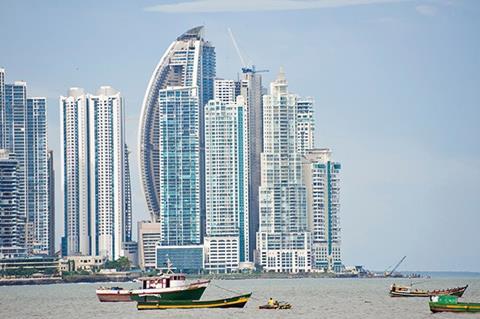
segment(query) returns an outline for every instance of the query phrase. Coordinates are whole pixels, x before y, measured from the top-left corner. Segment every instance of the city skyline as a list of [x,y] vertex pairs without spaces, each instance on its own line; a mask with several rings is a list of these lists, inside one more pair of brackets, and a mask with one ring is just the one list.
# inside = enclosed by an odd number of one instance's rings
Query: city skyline
[[[412,39],[405,37],[415,30],[436,34],[436,27],[445,32],[449,41],[463,43],[464,38],[452,39],[460,31],[469,32],[466,28],[474,23],[468,20],[448,32],[438,19],[449,25],[456,19],[455,10],[465,10],[465,1],[447,8],[434,2],[438,15],[427,16],[417,13],[415,5],[424,1],[414,1],[415,4],[399,4],[332,9],[307,13],[289,12],[271,14],[264,17],[269,21],[276,16],[284,17],[288,16],[313,18],[316,13],[327,21],[318,24],[332,28],[339,42],[325,34],[331,47],[321,56],[331,62],[331,53],[347,65],[320,63],[323,68],[313,67],[320,77],[314,85],[300,79],[312,79],[311,71],[297,70],[295,62],[288,58],[281,60],[281,55],[296,49],[284,48],[282,43],[275,47],[280,53],[270,61],[262,51],[247,41],[250,28],[241,31],[236,21],[231,22],[243,49],[255,56],[255,63],[276,70],[279,65],[285,64],[295,91],[303,95],[314,95],[318,130],[316,134],[317,146],[333,147],[335,158],[343,163],[343,189],[342,226],[347,237],[343,237],[345,264],[361,263],[370,268],[386,267],[404,253],[411,256],[406,267],[425,269],[437,269],[474,270],[479,256],[468,256],[468,243],[476,240],[474,231],[469,225],[479,219],[474,213],[479,201],[473,197],[477,189],[473,181],[478,174],[478,148],[471,136],[478,135],[478,129],[472,121],[478,113],[471,107],[479,96],[471,92],[471,84],[479,79],[462,68],[469,60],[471,68],[478,68],[478,62],[468,54],[466,62],[453,61],[453,66],[441,65],[441,70],[451,75],[436,79],[434,68],[447,61],[448,54],[455,54],[455,50],[447,47],[444,53],[437,50],[430,60],[423,60],[433,51],[426,46],[416,51],[424,65],[401,49],[394,41],[386,41],[404,55],[396,57],[404,68],[411,63],[427,74],[419,79],[429,84],[421,86],[415,81],[411,84],[405,84],[416,71],[389,66],[385,72],[380,71],[369,58],[376,55],[390,62],[389,49],[381,46],[374,47],[380,52],[374,52],[363,46],[360,40],[370,43],[391,33],[410,43],[425,40],[421,33]],[[448,226],[458,231],[467,230],[467,248],[462,248],[460,261],[439,260],[434,262],[422,257],[426,244],[404,243],[388,238],[389,229],[396,224],[401,228],[414,229],[417,238],[449,231],[440,222],[430,227],[430,221],[440,215],[447,220],[454,208],[453,203],[442,200],[435,204],[437,198],[446,198],[445,194],[455,195],[461,200],[459,210],[471,219],[468,224],[458,219]],[[33,94],[49,96],[50,111],[54,100],[70,86],[86,83],[90,89],[99,83],[84,81],[86,64],[80,59],[74,60],[76,65],[63,65],[76,76],[57,77],[55,81],[41,82],[31,70],[23,69],[7,49],[7,60],[0,61],[9,73],[9,82],[23,77],[37,91]],[[141,97],[147,81],[146,77],[171,38],[196,23],[188,22],[165,32],[159,45],[146,46],[149,42],[141,39],[137,40],[149,52],[141,56],[148,59],[138,71],[131,73],[137,84],[124,80],[116,80],[115,87],[130,92],[126,97],[126,102],[131,108],[127,116],[130,132],[136,132],[137,119],[128,121],[128,116],[134,116],[139,110]],[[220,63],[219,76],[232,79],[241,67],[228,40],[224,38],[226,21],[213,22],[207,14],[205,18],[210,40],[230,54]],[[133,175],[137,172],[133,188],[134,198],[139,198],[134,204],[134,221],[147,218],[145,207],[138,188],[138,165],[132,164]],[[365,28],[354,32],[351,23],[337,29],[330,23],[328,13],[345,20],[357,12],[363,19],[353,19],[353,25]],[[386,26],[386,33],[374,32],[369,39],[363,32],[378,24]],[[117,77],[122,79],[121,73],[106,73],[102,83],[107,83]],[[359,238],[354,226],[360,225],[365,232],[372,233],[366,238]],[[378,173],[368,176],[363,169],[374,164]],[[454,84],[450,82],[463,73],[469,81]],[[459,163],[469,174],[455,172],[452,167]],[[385,252],[385,256],[371,258],[369,253],[380,250]],[[346,54],[343,49],[357,48],[357,57]],[[385,98],[385,93],[393,93],[400,101],[394,102]],[[144,14],[149,18],[148,23],[155,25],[156,13]],[[429,46],[443,48],[439,40],[432,39]],[[378,85],[378,97],[366,85]],[[50,129],[50,140],[55,140],[56,125]],[[272,34],[272,28],[265,26],[260,33]],[[363,112],[354,110],[356,100],[363,108]],[[391,84],[387,86],[387,72],[392,72]],[[344,85],[349,85],[349,99],[343,91]],[[393,86],[403,84],[398,95]],[[442,127],[450,127],[449,134],[443,133]],[[414,22],[408,28],[402,19]],[[287,32],[283,35],[290,41],[292,34]],[[308,43],[307,37],[300,37],[301,43]],[[51,74],[63,74],[57,67]],[[471,47],[478,51],[478,43],[474,42]],[[254,36],[251,43],[258,43],[258,36]],[[354,44],[348,45],[346,40],[353,38]],[[449,86],[453,94],[441,89]],[[393,198],[395,194],[410,200]],[[455,191],[462,184],[464,192]],[[446,169],[449,175],[437,173]],[[435,104],[437,113],[430,112]],[[355,189],[360,182],[363,190]],[[359,213],[366,221],[354,216]],[[166,16],[167,22],[175,16]],[[54,154],[59,155],[57,144]],[[300,56],[310,57],[306,52]],[[54,163],[61,162],[57,156]],[[405,99],[412,94],[415,98]],[[403,106],[402,112],[395,111]],[[63,233],[57,228],[57,235]],[[367,19],[380,19],[372,22]]]

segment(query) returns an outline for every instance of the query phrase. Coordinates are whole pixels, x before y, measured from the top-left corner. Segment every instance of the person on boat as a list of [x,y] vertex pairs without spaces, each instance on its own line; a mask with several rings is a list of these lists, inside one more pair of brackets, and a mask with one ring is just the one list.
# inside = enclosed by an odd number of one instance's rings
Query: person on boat
[[268,306],[275,307],[278,302],[274,300],[274,299],[270,297],[270,299],[268,301]]

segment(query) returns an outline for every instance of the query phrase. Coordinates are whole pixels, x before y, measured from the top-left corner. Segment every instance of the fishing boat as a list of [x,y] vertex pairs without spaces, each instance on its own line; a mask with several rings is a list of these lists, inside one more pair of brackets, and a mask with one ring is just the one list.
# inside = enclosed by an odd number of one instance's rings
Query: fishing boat
[[184,275],[175,274],[173,275],[165,275],[153,277],[138,278],[142,283],[142,287],[138,289],[127,289],[119,287],[101,287],[95,291],[100,302],[128,302],[133,301],[132,297],[140,295],[144,296],[153,295],[161,296],[163,299],[178,300],[193,300],[200,299],[208,285],[210,281],[208,280],[187,283]]
[[292,308],[291,304],[287,303],[276,303],[278,304],[271,305],[267,304],[259,306],[259,309],[270,310],[281,310],[290,309]]
[[215,300],[166,300],[159,296],[150,296],[150,301],[142,301],[143,296],[135,296],[134,299],[138,300],[137,307],[138,310],[167,309],[186,309],[209,308],[243,308],[248,301],[252,293],[227,298]]
[[95,291],[100,302],[128,302],[133,301],[132,297],[141,295],[142,296],[154,295],[159,296],[163,299],[174,300],[196,300],[200,299],[211,280],[203,280],[187,283],[186,278],[184,274],[178,274],[174,273],[171,261],[167,260],[165,271],[161,276],[151,277],[144,277],[136,279],[143,284],[139,289],[127,289],[119,287],[101,287]]
[[390,289],[390,297],[429,297],[443,295],[451,295],[461,297],[464,293],[468,286],[468,285],[461,287],[447,289],[433,290],[427,290],[415,289],[410,286],[405,286],[393,284]]
[[429,303],[430,310],[434,313],[441,312],[467,312],[469,313],[480,312],[480,303],[474,303],[458,302],[458,297],[449,295],[443,295],[431,297],[431,301]]

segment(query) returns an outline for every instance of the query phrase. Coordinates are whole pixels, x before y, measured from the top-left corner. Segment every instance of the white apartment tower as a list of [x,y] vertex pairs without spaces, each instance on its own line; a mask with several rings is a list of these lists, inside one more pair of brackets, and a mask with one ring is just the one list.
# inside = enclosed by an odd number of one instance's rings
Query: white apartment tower
[[125,159],[124,113],[123,100],[119,92],[108,86],[102,86],[95,95],[85,94],[84,89],[76,88],[69,89],[68,96],[60,98],[60,103],[62,118],[62,147],[65,224],[65,236],[61,243],[65,254],[70,255],[97,255],[117,260],[121,255],[122,243],[125,239],[126,220],[125,189],[126,178]]
[[262,80],[261,71],[256,71],[255,66],[242,68],[243,77],[241,81],[236,82],[236,95],[242,95],[245,99],[245,103],[248,109],[248,124],[249,162],[249,225],[250,233],[249,244],[251,262],[253,257],[256,244],[256,234],[259,228],[259,189],[261,181],[261,155],[263,151],[263,112],[262,97],[264,89],[262,85]]
[[79,88],[71,88],[68,92],[67,96],[60,98],[62,133],[62,182],[64,197],[64,214],[65,212],[64,231],[65,236],[62,240],[63,255],[90,255],[90,228],[89,221],[90,217],[89,192],[89,176],[88,119],[87,97],[83,89]]
[[259,231],[257,235],[257,262],[267,271],[298,273],[310,271],[311,267],[310,252],[310,234],[307,229],[306,192],[302,177],[302,161],[297,149],[297,96],[289,93],[285,75],[282,69],[277,79],[271,83],[270,94],[263,97],[263,152],[261,158],[261,184],[259,193],[260,221]]
[[227,103],[235,102],[238,91],[239,82],[233,80],[223,79],[214,79],[214,99],[222,102]]
[[308,225],[312,235],[312,268],[336,272],[340,271],[342,266],[341,259],[341,249],[339,213],[340,207],[339,197],[340,193],[339,176],[341,168],[341,164],[332,160],[330,149],[324,148],[322,149],[313,149],[308,151],[305,156],[303,165],[304,179],[307,191],[307,201]]
[[125,219],[126,213],[125,206],[125,156],[124,115],[123,100],[119,92],[108,86],[102,86],[95,95],[89,96],[90,118],[90,130],[89,134],[91,151],[90,164],[90,177],[95,182],[90,189],[91,211],[95,213],[95,218],[91,218],[91,228],[94,232],[91,249],[96,255],[103,256],[113,259],[118,259],[121,255],[122,243],[125,239]]
[[296,132],[297,138],[297,152],[302,155],[305,155],[307,150],[314,148],[314,135],[315,129],[314,114],[313,105],[314,107],[314,102],[312,98],[305,98],[303,99],[298,99],[297,104],[297,128]]
[[248,192],[249,184],[248,113],[243,97],[239,96],[236,102],[230,102],[226,103],[220,100],[212,100],[205,106],[205,154],[206,216],[205,259],[205,270],[213,272],[228,272],[238,269],[239,263],[249,261],[249,196]]

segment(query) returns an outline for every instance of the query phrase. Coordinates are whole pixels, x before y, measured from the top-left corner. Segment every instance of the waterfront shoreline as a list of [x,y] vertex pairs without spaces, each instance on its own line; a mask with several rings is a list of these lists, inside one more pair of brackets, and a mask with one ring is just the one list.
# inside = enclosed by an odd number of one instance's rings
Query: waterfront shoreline
[[[140,277],[149,275],[144,273],[124,273],[106,274],[74,275],[63,277],[27,278],[12,278],[10,279],[0,278],[0,286],[44,285],[57,284],[80,283],[94,283],[111,282],[126,283],[131,282]],[[187,279],[194,280],[200,279],[219,280],[239,280],[262,279],[304,279],[308,278],[317,279],[387,279],[384,277],[375,277],[348,275],[343,275],[328,273],[299,273],[295,274],[285,273],[274,273],[266,272],[264,273],[254,273],[202,274],[195,275],[191,274],[187,274]],[[442,278],[480,278],[480,273],[472,272],[442,272],[443,276],[436,277],[437,279]],[[408,279],[408,277],[390,277],[390,279]],[[435,274],[435,272],[424,272],[430,274]]]
[[0,286],[13,286],[36,285],[63,284],[74,283],[90,283],[113,282],[130,282],[141,276],[137,273],[129,273],[127,274],[123,273],[121,274],[105,274],[83,275],[75,275],[63,277],[54,277],[32,278],[20,278],[0,279]]
[[[103,274],[81,275],[75,275],[64,277],[29,278],[0,279],[0,286],[40,285],[57,284],[80,283],[123,282],[131,282],[135,279],[147,275],[143,273],[124,273],[120,274]],[[353,276],[347,277],[326,273],[303,273],[299,274],[277,273],[251,273],[247,274],[237,273],[230,273],[226,274],[201,274],[197,275],[187,274],[187,279],[194,280],[198,279],[221,280],[237,280],[260,279],[290,279],[313,278],[360,278]]]

